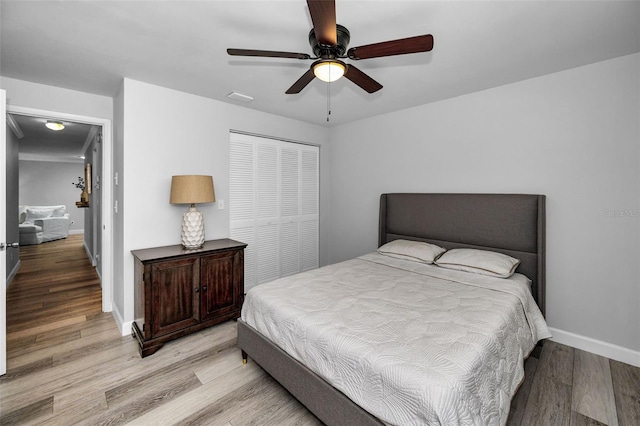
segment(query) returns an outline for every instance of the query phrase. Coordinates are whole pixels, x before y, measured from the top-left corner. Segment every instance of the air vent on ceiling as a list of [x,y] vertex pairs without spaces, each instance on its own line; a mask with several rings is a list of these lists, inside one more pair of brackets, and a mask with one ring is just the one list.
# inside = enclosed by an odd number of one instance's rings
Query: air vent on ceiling
[[232,92],[226,96],[228,97],[228,98],[246,103],[253,101],[254,99],[253,97],[236,92]]

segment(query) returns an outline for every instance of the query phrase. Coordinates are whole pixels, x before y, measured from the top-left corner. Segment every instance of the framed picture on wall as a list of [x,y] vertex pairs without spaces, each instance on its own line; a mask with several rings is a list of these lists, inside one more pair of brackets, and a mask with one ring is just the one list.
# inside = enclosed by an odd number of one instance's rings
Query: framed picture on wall
[[85,186],[87,193],[91,194],[92,180],[91,182],[92,170],[91,163],[87,163],[85,167]]

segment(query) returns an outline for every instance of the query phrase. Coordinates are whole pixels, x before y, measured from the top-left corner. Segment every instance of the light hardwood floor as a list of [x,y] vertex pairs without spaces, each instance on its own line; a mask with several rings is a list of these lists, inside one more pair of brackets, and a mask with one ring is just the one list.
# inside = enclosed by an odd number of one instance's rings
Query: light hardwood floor
[[[71,236],[65,240],[21,248],[22,266],[8,292],[8,372],[0,381],[0,425],[27,424],[57,425],[176,424],[237,426],[242,425],[322,425],[319,421],[254,363],[242,366],[236,342],[236,324],[230,321],[167,344],[154,355],[140,359],[134,338],[120,335],[111,314],[101,312],[99,281],[85,255],[80,236]],[[552,342],[547,342],[541,351],[537,351],[525,362],[526,378],[512,402],[509,425],[640,425],[640,369]]]

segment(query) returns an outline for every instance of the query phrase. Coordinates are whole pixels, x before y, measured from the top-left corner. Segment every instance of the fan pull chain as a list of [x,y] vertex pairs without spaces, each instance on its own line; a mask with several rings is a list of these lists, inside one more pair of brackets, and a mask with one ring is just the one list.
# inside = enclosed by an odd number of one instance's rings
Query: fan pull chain
[[330,102],[330,87],[331,83],[327,82],[327,116],[326,121],[329,122],[330,120],[329,116],[331,115]]

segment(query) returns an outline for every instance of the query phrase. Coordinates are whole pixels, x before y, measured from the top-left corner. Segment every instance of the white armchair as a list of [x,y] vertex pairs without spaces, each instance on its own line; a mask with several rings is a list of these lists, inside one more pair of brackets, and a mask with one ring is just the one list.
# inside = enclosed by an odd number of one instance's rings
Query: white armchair
[[54,206],[20,206],[19,214],[20,216],[20,228],[19,232],[21,245],[31,245],[65,238],[68,236],[70,225],[70,216],[66,211],[66,206],[62,205]]

